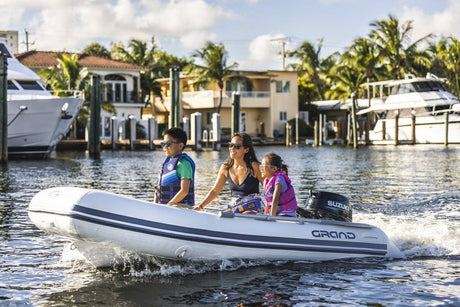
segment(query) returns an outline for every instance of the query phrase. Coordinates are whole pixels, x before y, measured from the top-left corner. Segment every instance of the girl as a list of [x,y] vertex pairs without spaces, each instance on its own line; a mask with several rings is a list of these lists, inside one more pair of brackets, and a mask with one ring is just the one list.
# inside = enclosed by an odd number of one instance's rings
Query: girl
[[[281,157],[274,153],[270,153],[264,157],[260,166],[262,174],[265,178],[263,183],[264,189],[264,193],[267,204],[265,208],[265,214],[268,214],[272,216],[280,215],[287,216],[296,216],[297,202],[295,196],[294,190],[291,184],[291,181],[287,175],[287,166],[283,164]],[[281,170],[284,168],[286,169],[286,173]]]

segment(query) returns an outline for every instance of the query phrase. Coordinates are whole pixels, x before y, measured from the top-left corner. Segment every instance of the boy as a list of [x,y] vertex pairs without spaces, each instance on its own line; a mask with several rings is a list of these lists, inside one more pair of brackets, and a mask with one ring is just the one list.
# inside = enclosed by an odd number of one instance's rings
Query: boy
[[194,179],[195,165],[193,161],[188,155],[183,152],[187,140],[187,136],[184,130],[180,128],[171,128],[163,132],[164,140],[161,144],[163,150],[167,157],[164,162],[160,174],[159,187],[155,196],[155,202],[187,208],[193,208],[194,204]]

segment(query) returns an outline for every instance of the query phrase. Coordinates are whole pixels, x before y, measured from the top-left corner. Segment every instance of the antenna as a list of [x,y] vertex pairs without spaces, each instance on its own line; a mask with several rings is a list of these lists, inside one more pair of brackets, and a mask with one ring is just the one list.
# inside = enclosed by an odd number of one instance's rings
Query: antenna
[[286,70],[285,63],[285,59],[287,55],[286,56],[286,51],[285,49],[287,41],[290,41],[290,37],[281,37],[279,38],[272,39],[269,41],[281,41],[282,47],[281,56],[282,54],[282,66],[283,70]]

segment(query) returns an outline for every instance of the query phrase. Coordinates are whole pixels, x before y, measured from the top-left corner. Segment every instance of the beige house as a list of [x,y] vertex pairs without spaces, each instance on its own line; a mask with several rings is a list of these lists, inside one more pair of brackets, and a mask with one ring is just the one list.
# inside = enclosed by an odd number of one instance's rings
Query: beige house
[[[231,127],[232,109],[232,93],[236,92],[240,94],[240,130],[255,136],[268,137],[277,137],[284,134],[286,121],[295,117],[298,112],[298,99],[297,72],[287,71],[265,70],[267,71],[236,71],[234,76],[239,78],[231,78],[225,82],[223,93],[223,100],[220,114],[222,135],[229,136]],[[191,113],[200,112],[202,116],[202,130],[212,130],[212,114],[216,112],[219,103],[220,91],[217,84],[210,84],[206,88],[196,89],[192,88],[194,77],[181,74],[180,81],[180,117],[190,117]],[[157,80],[162,84],[163,100],[157,97],[152,105],[152,113],[157,119],[159,123],[167,123],[171,105],[170,78]]]

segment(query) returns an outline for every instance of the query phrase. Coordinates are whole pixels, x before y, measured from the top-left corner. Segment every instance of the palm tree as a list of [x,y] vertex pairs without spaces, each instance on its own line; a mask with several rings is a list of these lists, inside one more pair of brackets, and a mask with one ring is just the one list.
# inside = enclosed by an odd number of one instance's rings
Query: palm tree
[[460,96],[460,85],[459,81],[460,67],[460,41],[452,36],[450,36],[447,42],[443,47],[438,53],[438,57],[442,62],[448,73],[448,82],[451,86],[453,91],[456,96]]
[[[140,40],[132,39],[125,49],[124,43],[112,44],[111,54],[113,59],[126,61],[127,62],[150,68],[154,62],[154,55],[156,46],[153,40],[149,49],[148,43]],[[161,97],[161,91],[160,84],[155,79],[155,73],[149,68],[149,71],[141,75],[140,80],[141,93],[142,101],[144,101],[148,94],[153,93],[157,96]]]
[[[315,90],[317,98],[324,101],[325,97],[324,93],[327,85],[326,76],[337,60],[338,53],[334,53],[325,59],[319,58],[323,43],[323,39],[319,39],[317,48],[310,42],[306,41],[296,50],[290,53],[290,57],[295,57],[300,60],[300,64],[290,64],[292,68],[300,73],[299,79],[303,79],[308,88],[312,88]],[[311,82],[311,85],[307,84]]]
[[91,44],[85,47],[82,52],[83,53],[91,55],[103,57],[107,58],[111,58],[110,52],[103,46],[98,43],[91,43]]
[[358,70],[355,66],[350,66],[346,64],[342,63],[334,67],[331,71],[329,75],[332,81],[332,85],[330,89],[326,91],[326,95],[328,99],[335,99],[344,100],[350,97],[351,94],[354,93],[359,97],[363,95],[364,89],[360,86],[366,81],[366,75]]
[[188,69],[190,73],[193,73],[197,75],[197,79],[194,83],[195,86],[203,85],[216,82],[220,90],[219,102],[216,113],[220,113],[222,104],[224,81],[234,74],[233,69],[237,67],[239,63],[233,62],[227,65],[228,54],[223,44],[216,44],[208,40],[203,48],[194,52],[192,57],[200,59],[203,63],[203,65],[194,64],[190,65]]
[[83,90],[85,87],[85,81],[89,74],[87,68],[82,68],[78,62],[79,56],[76,54],[58,53],[55,54],[58,63],[57,67],[41,69],[40,75],[45,82],[50,85],[53,90],[58,91]]
[[382,57],[387,59],[389,68],[390,77],[393,78],[401,79],[403,69],[410,71],[411,65],[414,63],[426,63],[425,55],[416,52],[418,45],[434,35],[429,34],[419,39],[405,47],[410,41],[409,35],[413,28],[413,21],[407,21],[401,25],[397,18],[389,14],[388,19],[372,22],[370,25],[375,28],[371,32],[370,37],[374,40],[379,53]]

